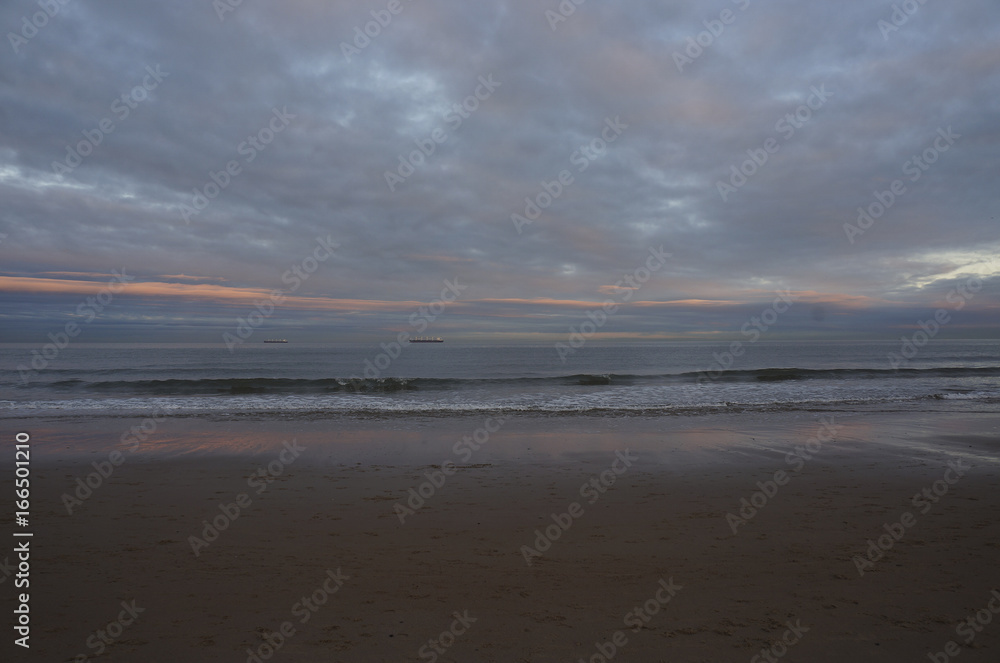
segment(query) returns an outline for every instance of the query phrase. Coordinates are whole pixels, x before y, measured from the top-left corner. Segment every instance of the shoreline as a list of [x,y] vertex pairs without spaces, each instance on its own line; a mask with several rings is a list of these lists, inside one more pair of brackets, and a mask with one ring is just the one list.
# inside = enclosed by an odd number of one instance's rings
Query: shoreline
[[[128,421],[97,421],[62,431],[53,426],[32,429],[33,463],[33,655],[60,661],[88,651],[87,638],[117,617],[125,600],[145,610],[101,656],[110,661],[243,661],[285,632],[270,661],[430,660],[417,652],[464,616],[452,645],[438,660],[493,661],[585,660],[613,644],[622,660],[747,661],[797,628],[788,660],[920,660],[956,639],[955,624],[986,606],[998,585],[1000,416],[859,414],[833,419],[840,428],[823,434],[820,416],[781,415],[681,419],[516,418],[502,425],[472,456],[454,454],[453,445],[484,423],[481,419],[362,422],[334,431],[326,422],[234,422],[167,421],[69,512],[62,497],[106,459]],[[983,660],[1000,645],[1000,623],[985,627],[963,651],[962,660]],[[916,519],[868,565],[855,561],[907,514]],[[952,483],[945,482],[949,464],[973,465]],[[78,453],[61,455],[74,439],[83,443]],[[938,501],[912,502],[926,488]]]
[[[193,416],[137,417],[10,418],[3,420],[5,429],[30,433],[37,462],[80,459],[116,451],[149,461],[193,457],[258,456],[280,447],[287,439],[299,438],[314,451],[306,456],[312,462],[383,462],[394,456],[403,466],[444,460],[506,462],[563,462],[588,453],[620,449],[622,436],[656,462],[696,461],[717,462],[727,454],[773,453],[776,457],[834,425],[840,448],[880,445],[905,450],[971,455],[982,462],[1000,461],[1000,413],[985,412],[823,411],[737,412],[695,416],[557,416],[480,414],[448,417],[333,418],[311,419],[266,417],[247,419],[222,419]],[[974,442],[971,446],[956,439],[967,437]]]

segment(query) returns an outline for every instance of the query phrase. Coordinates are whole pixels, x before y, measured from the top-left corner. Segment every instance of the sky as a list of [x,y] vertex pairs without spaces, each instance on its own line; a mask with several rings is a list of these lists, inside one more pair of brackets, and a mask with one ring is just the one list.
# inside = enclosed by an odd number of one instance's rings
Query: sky
[[[389,341],[402,332],[469,341],[559,341],[575,329],[611,341],[738,338],[748,322],[773,338],[900,338],[946,309],[943,337],[999,338],[1000,4],[990,0],[955,3],[720,0],[693,2],[371,0],[364,2],[205,0],[157,3],[116,0],[15,0],[0,9],[0,342],[39,342],[70,327],[78,341],[220,342],[226,333],[307,341]],[[793,304],[774,307],[780,292]]]

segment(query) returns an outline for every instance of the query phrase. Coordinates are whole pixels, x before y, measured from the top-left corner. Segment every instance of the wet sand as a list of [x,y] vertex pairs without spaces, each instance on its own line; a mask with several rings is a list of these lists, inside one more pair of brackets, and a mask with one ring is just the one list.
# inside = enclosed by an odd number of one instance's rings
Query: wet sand
[[[253,661],[247,650],[269,661],[654,661],[750,661],[763,647],[790,661],[920,661],[955,640],[962,661],[994,661],[1000,646],[1000,615],[989,612],[992,591],[1000,588],[1000,419],[994,415],[830,414],[786,414],[684,418],[515,418],[501,423],[478,419],[223,421],[166,418],[141,444],[121,445],[121,434],[140,422],[126,419],[5,421],[4,431],[29,430],[33,439],[31,653],[4,642],[5,660],[71,661],[104,647],[100,661]],[[83,500],[74,490],[118,448],[121,463]],[[978,611],[991,617],[967,646],[955,626]],[[5,605],[12,605],[12,577],[3,579]],[[5,459],[3,489],[7,495],[13,469]],[[15,529],[8,511],[0,521],[6,532]]]

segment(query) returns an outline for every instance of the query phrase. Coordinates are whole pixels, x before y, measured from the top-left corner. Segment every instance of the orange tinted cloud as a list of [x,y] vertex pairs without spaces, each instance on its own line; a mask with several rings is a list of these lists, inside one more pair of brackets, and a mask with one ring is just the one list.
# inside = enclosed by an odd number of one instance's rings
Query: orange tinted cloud
[[638,287],[634,287],[611,285],[606,285],[602,286],[599,286],[597,290],[602,294],[615,295],[632,290],[638,290]]
[[495,304],[536,305],[549,307],[560,306],[578,308],[584,308],[600,306],[600,302],[593,302],[577,300],[560,300],[549,298],[489,298],[476,300],[476,303]]
[[199,276],[192,276],[181,274],[166,274],[164,275],[156,275],[154,278],[170,279],[175,280],[198,281],[206,281],[225,282],[227,279],[221,277]]
[[[257,302],[271,297],[273,290],[204,283],[181,283],[158,281],[128,282],[120,296],[161,301],[210,303],[223,307],[252,307]],[[541,308],[551,313],[555,309],[582,310],[600,308],[604,302],[539,297],[535,298],[490,298],[474,300],[461,300],[450,303],[448,307],[460,307],[471,315],[513,317],[533,317]],[[111,275],[85,274],[96,279],[90,280],[9,276],[0,276],[0,292],[28,294],[89,296],[98,294],[112,281],[118,283]],[[409,312],[429,303],[424,301],[404,300],[400,301],[285,295],[280,305],[289,309],[359,313],[374,312]],[[684,299],[665,301],[650,301],[616,302],[620,307],[655,308],[717,309],[767,301],[775,294],[753,291],[744,300],[726,299]],[[810,291],[793,292],[797,303],[823,304],[848,309],[860,309],[891,306],[898,303],[870,297]],[[201,278],[165,274],[163,278],[188,279]],[[511,311],[506,307],[521,307],[520,311]]]
[[677,306],[701,308],[737,306],[748,303],[734,300],[715,300],[693,299],[686,299],[684,300],[658,301],[638,301],[634,303],[635,306],[646,307],[666,307]]
[[[121,296],[157,299],[168,299],[184,301],[201,301],[227,306],[245,305],[253,306],[254,302],[271,296],[272,290],[266,289],[232,287],[219,285],[154,282],[128,282]],[[8,292],[32,294],[95,295],[105,288],[112,279],[93,281],[0,276],[0,292]],[[426,302],[346,299],[287,295],[280,303],[285,307],[312,310],[355,311],[388,311],[409,310],[426,304]]]

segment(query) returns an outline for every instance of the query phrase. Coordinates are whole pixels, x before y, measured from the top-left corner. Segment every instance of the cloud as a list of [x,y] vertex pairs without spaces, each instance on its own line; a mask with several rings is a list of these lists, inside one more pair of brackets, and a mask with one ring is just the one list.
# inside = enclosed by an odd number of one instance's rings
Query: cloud
[[[341,247],[285,304],[287,317],[274,320],[318,337],[370,338],[372,331],[404,326],[411,309],[434,300],[448,278],[469,284],[467,294],[434,324],[457,337],[533,338],[559,334],[603,297],[620,298],[627,292],[610,284],[641,266],[652,247],[674,254],[605,329],[606,333],[641,338],[726,333],[784,288],[801,294],[806,305],[787,319],[788,333],[888,335],[940,303],[961,280],[976,276],[987,284],[947,333],[997,334],[988,317],[996,303],[997,205],[995,188],[1000,60],[1000,7],[988,0],[926,5],[886,37],[879,28],[892,6],[798,2],[693,4],[676,2],[585,3],[553,31],[544,15],[557,2],[409,2],[366,43],[354,39],[372,20],[371,7],[323,2],[244,3],[220,19],[211,3],[192,0],[146,5],[110,0],[100,3],[67,3],[38,33],[0,59],[0,296],[3,340],[33,338],[71,313],[75,299],[124,264],[138,279],[94,334],[109,339],[142,323],[169,339],[177,324],[194,340],[214,340],[231,322],[228,312],[283,286],[281,276],[309,255],[314,238],[332,236]],[[850,243],[843,228],[899,178],[907,191]],[[681,72],[674,59],[726,7],[736,18]],[[948,128],[961,137],[913,180],[904,168]],[[0,7],[0,27],[17,34],[28,6],[10,2]],[[510,216],[525,213],[526,198],[541,208],[519,235]],[[733,182],[734,170],[753,173],[724,200],[718,184]],[[629,125],[613,143],[600,138],[607,120]],[[403,164],[413,171],[392,192],[385,180]],[[278,132],[270,125],[276,110],[294,117]],[[181,209],[195,206],[200,194],[207,204],[186,223]],[[830,95],[817,109],[808,105],[818,87]],[[484,96],[481,76],[500,83]],[[769,138],[778,148],[756,163]],[[150,90],[150,70],[165,74]],[[342,43],[359,49],[349,59]]]

